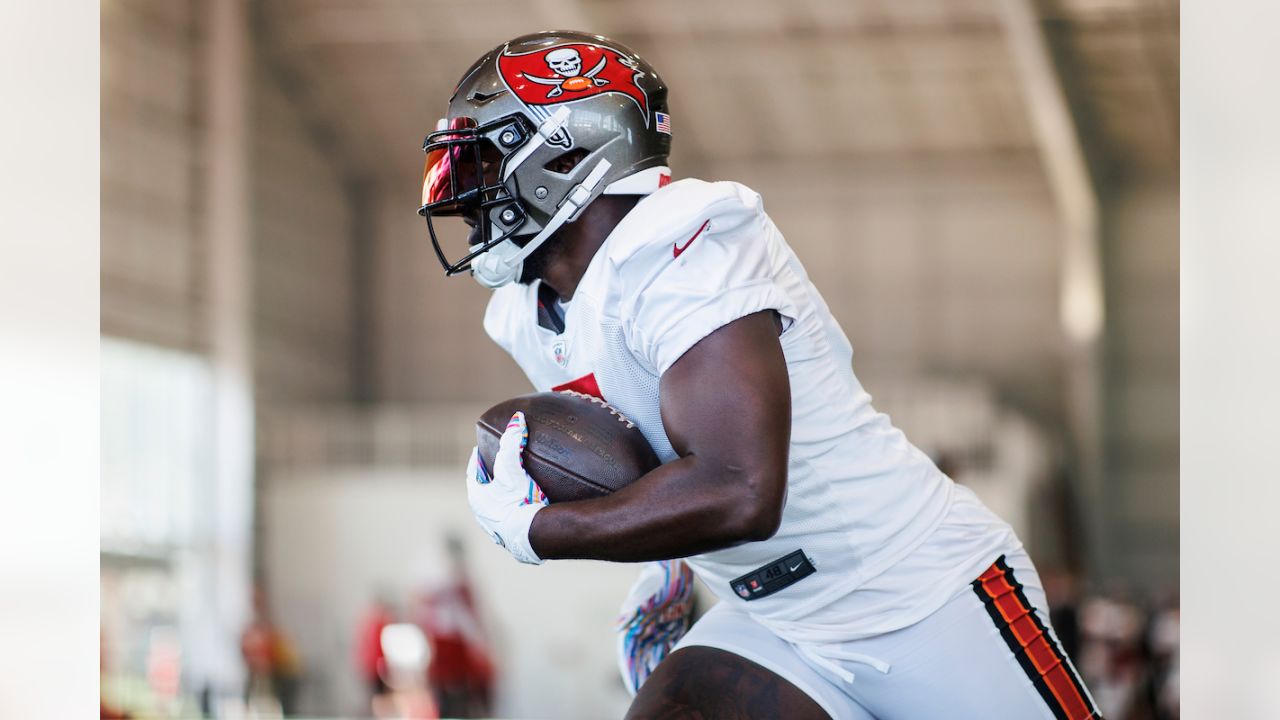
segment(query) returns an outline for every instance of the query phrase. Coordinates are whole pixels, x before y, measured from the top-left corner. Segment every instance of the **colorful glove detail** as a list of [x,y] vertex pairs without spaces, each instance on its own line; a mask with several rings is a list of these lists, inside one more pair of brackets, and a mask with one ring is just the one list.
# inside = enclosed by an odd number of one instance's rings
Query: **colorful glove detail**
[[473,449],[467,471],[468,499],[477,521],[495,543],[504,547],[520,562],[539,565],[543,562],[530,546],[528,534],[534,515],[549,503],[540,486],[523,470],[522,453],[529,435],[523,412],[517,412],[512,418],[500,440],[491,474],[477,450]]
[[667,560],[648,564],[642,571],[622,608],[618,623],[618,656],[619,670],[630,693],[634,695],[647,678],[671,650],[688,629],[693,602],[693,574],[684,560]]

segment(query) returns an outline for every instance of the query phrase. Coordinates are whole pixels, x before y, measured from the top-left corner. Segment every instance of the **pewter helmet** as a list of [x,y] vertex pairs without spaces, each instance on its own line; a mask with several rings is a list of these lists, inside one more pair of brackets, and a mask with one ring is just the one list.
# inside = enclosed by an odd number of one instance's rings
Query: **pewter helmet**
[[[645,195],[670,181],[668,159],[672,132],[665,85],[654,69],[629,48],[602,36],[569,31],[546,31],[518,37],[486,53],[468,69],[453,92],[446,115],[422,144],[426,155],[420,212],[426,219],[435,251],[448,276],[469,270],[480,283],[493,289],[519,279],[525,257],[550,240],[560,227],[577,219],[585,208],[601,194]],[[437,220],[460,215],[474,226],[466,255],[450,261],[436,228]]]

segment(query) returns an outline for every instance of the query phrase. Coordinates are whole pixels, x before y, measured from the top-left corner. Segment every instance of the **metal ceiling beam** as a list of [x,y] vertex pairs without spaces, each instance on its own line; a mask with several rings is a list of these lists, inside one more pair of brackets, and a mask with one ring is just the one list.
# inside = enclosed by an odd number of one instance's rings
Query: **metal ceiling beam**
[[1078,481],[1074,489],[1082,501],[1076,506],[1101,509],[1077,520],[1087,530],[1086,547],[1089,569],[1096,574],[1110,569],[1103,549],[1109,546],[1105,514],[1105,446],[1102,357],[1105,320],[1099,197],[1090,174],[1079,134],[1033,0],[998,0],[998,10],[1034,137],[1061,220],[1060,320],[1067,343],[1068,378],[1065,402],[1073,445],[1073,468]]
[[198,575],[202,620],[208,631],[198,635],[201,649],[192,655],[207,665],[195,670],[196,677],[214,687],[235,688],[239,682],[237,649],[231,641],[250,618],[254,468],[254,386],[252,315],[252,267],[250,190],[251,43],[249,37],[245,0],[212,0],[205,4],[207,35],[204,49],[203,164],[206,170],[202,212],[207,253],[206,268],[209,358],[212,374],[213,440],[211,458],[211,487],[205,489],[207,543],[214,549],[212,561]]
[[371,402],[375,396],[374,360],[370,357],[377,347],[375,332],[375,309],[370,299],[375,280],[374,258],[378,236],[375,230],[374,198],[378,191],[376,167],[386,165],[377,159],[363,156],[339,118],[331,117],[317,100],[312,89],[315,77],[296,65],[283,49],[266,3],[253,3],[249,20],[259,65],[262,69],[262,81],[273,83],[293,107],[307,132],[311,143],[333,169],[341,184],[350,218],[348,226],[351,292],[350,311],[350,339],[347,350],[349,399],[357,403]]

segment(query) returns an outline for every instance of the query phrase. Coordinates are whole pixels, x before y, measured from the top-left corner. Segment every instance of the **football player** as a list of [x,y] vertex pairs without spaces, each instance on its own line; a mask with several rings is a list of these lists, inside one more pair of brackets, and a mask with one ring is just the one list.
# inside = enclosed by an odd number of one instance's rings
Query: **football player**
[[[618,647],[623,680],[636,695],[627,717],[1038,718],[1098,718],[1094,702],[1053,634],[1040,578],[1015,534],[967,489],[957,486],[876,409],[851,369],[852,346],[755,192],[737,183],[672,178],[667,160],[674,126],[660,75],[633,51],[600,35],[547,31],[516,38],[485,54],[462,75],[442,120],[426,139],[421,211],[446,274],[468,273],[494,291],[483,320],[486,332],[514,358],[538,391],[568,389],[600,397],[634,421],[665,464],[622,490],[602,498],[548,505],[519,459],[528,432],[520,413],[513,417],[490,469],[473,452],[466,485],[478,524],[521,563],[571,558],[647,562],[620,620]],[[719,597],[719,603],[686,632],[692,571]],[[470,225],[466,248],[447,249],[443,229],[451,216]]]

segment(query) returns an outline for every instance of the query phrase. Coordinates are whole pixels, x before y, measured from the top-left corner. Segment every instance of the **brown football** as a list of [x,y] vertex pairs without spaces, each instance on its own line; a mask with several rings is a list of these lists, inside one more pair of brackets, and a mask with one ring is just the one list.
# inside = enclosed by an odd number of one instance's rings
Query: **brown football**
[[523,452],[524,468],[540,486],[551,502],[562,502],[603,496],[624,487],[660,465],[660,461],[639,429],[618,411],[599,399],[585,394],[565,391],[529,394],[505,401],[485,411],[477,423],[477,446],[487,469],[492,467],[501,436],[515,411],[524,411],[530,436]]

